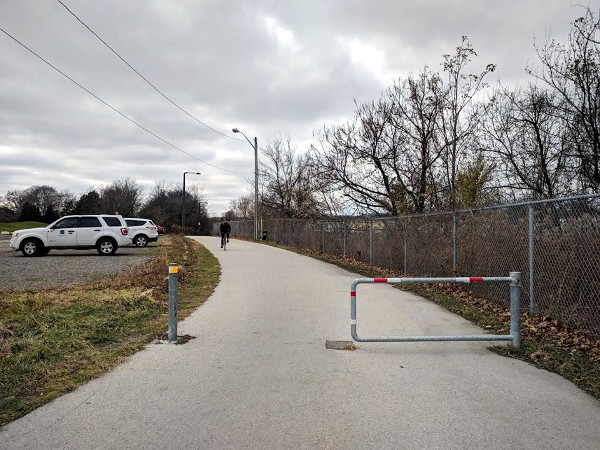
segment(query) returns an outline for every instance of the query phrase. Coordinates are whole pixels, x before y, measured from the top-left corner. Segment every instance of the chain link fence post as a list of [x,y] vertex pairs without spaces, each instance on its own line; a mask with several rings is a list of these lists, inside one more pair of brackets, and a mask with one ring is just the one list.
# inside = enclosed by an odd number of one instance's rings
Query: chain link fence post
[[408,275],[407,266],[407,259],[408,251],[407,253],[408,241],[408,218],[406,218],[403,222],[403,271],[404,275]]
[[369,221],[369,257],[370,265],[373,265],[373,250],[374,245],[373,238],[373,221],[371,218]]
[[534,295],[535,273],[534,248],[535,237],[534,214],[534,205],[530,204],[528,209],[529,215],[529,311],[531,315],[533,315],[535,299]]
[[343,256],[346,257],[347,255],[347,223],[344,219],[343,224]]
[[454,213],[453,216],[452,240],[453,244],[453,272],[456,273],[457,269],[457,220],[456,213]]

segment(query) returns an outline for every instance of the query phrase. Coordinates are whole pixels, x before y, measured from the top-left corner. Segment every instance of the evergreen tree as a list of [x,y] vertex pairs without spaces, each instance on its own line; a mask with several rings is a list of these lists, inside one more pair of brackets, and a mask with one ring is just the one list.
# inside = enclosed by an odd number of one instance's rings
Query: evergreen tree
[[42,216],[38,207],[26,201],[21,208],[21,213],[19,216],[18,221],[31,221],[42,222]]

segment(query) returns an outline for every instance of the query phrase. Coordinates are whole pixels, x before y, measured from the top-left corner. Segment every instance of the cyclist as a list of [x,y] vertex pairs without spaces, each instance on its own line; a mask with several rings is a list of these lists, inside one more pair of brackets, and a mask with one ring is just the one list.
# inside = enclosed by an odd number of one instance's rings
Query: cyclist
[[231,226],[228,222],[226,218],[223,218],[223,221],[220,225],[219,230],[220,228],[221,238],[221,248],[223,248],[224,239],[227,239],[227,242],[229,242],[229,235],[231,230]]

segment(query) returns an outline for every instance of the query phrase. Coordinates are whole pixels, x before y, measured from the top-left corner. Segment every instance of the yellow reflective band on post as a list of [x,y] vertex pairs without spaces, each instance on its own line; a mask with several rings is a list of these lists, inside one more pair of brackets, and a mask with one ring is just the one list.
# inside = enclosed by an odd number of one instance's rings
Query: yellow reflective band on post
[[174,266],[169,266],[169,272],[170,274],[174,274],[178,273],[178,265],[172,265]]

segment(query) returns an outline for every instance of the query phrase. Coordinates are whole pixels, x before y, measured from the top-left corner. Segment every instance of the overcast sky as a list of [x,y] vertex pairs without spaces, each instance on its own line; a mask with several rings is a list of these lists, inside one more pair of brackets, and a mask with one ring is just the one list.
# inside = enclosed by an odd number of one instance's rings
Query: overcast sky
[[[452,53],[465,34],[479,55],[468,68],[479,73],[488,62],[498,65],[488,82],[514,86],[529,81],[525,68],[538,62],[532,44],[544,42],[549,35],[564,42],[572,21],[585,11],[570,0],[296,0],[203,0],[61,0],[72,12],[160,91],[195,118],[189,117],[148,85],[56,0],[0,0],[0,28],[105,102],[158,137],[149,134],[89,94],[0,31],[0,195],[34,185],[47,185],[79,195],[123,178],[134,178],[148,194],[156,183],[181,184],[184,171],[202,172],[202,176],[186,175],[186,186],[196,185],[205,192],[211,214],[219,215],[230,207],[230,201],[252,192],[254,152],[243,136],[230,132],[236,126],[251,140],[257,135],[259,146],[278,138],[291,138],[302,152],[310,143],[314,130],[352,117],[355,102],[375,100],[394,80],[420,71],[425,65],[439,71],[443,53]],[[600,0],[588,3],[597,15]]]

